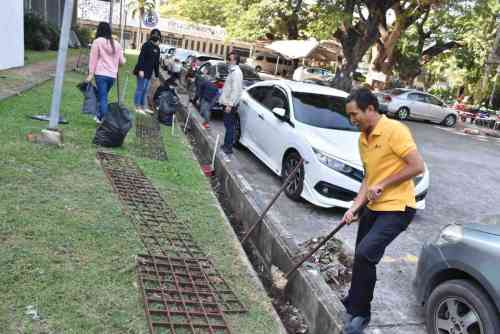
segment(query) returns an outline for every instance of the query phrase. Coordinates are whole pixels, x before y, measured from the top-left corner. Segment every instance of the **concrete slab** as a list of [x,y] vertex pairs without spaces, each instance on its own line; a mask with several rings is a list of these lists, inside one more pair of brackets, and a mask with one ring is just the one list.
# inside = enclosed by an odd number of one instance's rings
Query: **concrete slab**
[[[423,123],[410,122],[409,125],[431,172],[431,189],[428,196],[428,208],[418,213],[411,226],[387,249],[386,256],[378,266],[378,280],[372,308],[372,322],[366,334],[386,333],[425,333],[422,311],[412,293],[411,284],[414,277],[419,253],[423,242],[437,236],[440,228],[454,221],[472,221],[484,214],[498,212],[499,195],[485,195],[484,179],[491,180],[488,189],[500,187],[500,179],[495,177],[494,166],[500,165],[500,158],[497,153],[497,146],[492,142],[478,142],[468,137],[452,136],[457,132],[443,131],[439,128]],[[338,209],[322,209],[305,202],[293,202],[283,195],[270,211],[268,223],[273,222],[277,224],[284,240],[289,240],[292,248],[302,242],[314,237],[326,235],[342,217],[343,211]],[[261,211],[281,185],[280,179],[248,151],[244,149],[235,151],[228,166],[237,177],[245,194]],[[342,311],[342,307],[338,307],[338,296],[332,294],[328,291],[322,291],[327,295],[317,295],[323,285],[313,292],[317,298],[334,300],[330,305],[328,300],[322,304],[323,310],[319,310],[317,304],[307,306],[307,301],[302,303],[308,320],[313,322],[311,333],[327,333],[320,331],[322,318],[319,314],[329,314]],[[342,230],[338,236],[352,252],[355,243],[356,227],[352,226]],[[209,130],[201,129],[203,137],[208,138],[213,143],[217,134],[223,135],[223,126],[220,120],[214,119]],[[260,248],[273,247],[270,239],[260,239]],[[267,261],[277,260],[271,249],[263,254]],[[190,103],[189,108],[194,113],[193,121],[200,123],[201,119]],[[315,298],[313,296],[303,296],[298,293],[295,297],[299,299]],[[318,283],[312,278],[308,288]],[[183,104],[188,105],[186,96],[182,96]],[[295,284],[307,284],[299,281]]]

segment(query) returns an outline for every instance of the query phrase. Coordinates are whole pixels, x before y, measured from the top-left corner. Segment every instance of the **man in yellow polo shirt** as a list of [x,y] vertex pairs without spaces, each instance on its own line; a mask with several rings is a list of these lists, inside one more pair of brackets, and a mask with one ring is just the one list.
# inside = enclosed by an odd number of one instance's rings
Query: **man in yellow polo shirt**
[[364,167],[365,175],[360,190],[351,207],[345,214],[343,220],[350,224],[357,212],[360,216],[351,284],[348,296],[343,300],[347,313],[344,334],[361,334],[370,321],[370,308],[376,281],[376,266],[383,256],[386,248],[400,233],[406,230],[416,212],[415,189],[413,177],[424,172],[424,163],[418,151],[410,131],[404,124],[380,114],[377,98],[365,87],[351,93],[347,99],[346,110],[351,120],[361,131],[359,142],[359,150]]

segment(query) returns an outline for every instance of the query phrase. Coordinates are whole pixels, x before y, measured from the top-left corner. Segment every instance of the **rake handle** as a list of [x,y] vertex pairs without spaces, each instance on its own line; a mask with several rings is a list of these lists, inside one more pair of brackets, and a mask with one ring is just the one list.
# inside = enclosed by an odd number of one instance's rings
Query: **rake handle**
[[255,224],[250,227],[250,228],[244,237],[241,241],[242,244],[246,241],[253,231],[262,221],[269,210],[271,208],[278,198],[288,185],[296,174],[297,174],[304,162],[304,158],[301,158],[299,162],[294,168],[292,171],[287,177],[279,190],[272,199],[264,210],[259,217],[259,218]]
[[298,263],[290,270],[285,274],[285,278],[287,278],[293,273],[307,260],[320,248],[327,242],[340,230],[347,224],[343,219],[340,224],[338,224],[334,230],[310,252],[302,258],[302,260]]

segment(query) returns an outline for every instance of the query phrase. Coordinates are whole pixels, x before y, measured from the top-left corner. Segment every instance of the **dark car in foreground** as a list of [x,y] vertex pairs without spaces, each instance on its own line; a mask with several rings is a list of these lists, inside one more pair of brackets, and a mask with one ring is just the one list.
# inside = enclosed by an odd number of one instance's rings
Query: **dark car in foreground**
[[[223,61],[209,60],[202,64],[195,72],[194,85],[190,85],[189,94],[191,101],[198,101],[200,96],[197,96],[197,89],[201,80],[207,80],[202,77],[203,71],[208,68],[208,76],[217,88],[221,91],[224,85],[226,79],[229,73],[229,65]],[[243,87],[244,89],[259,81],[263,81],[251,66],[244,64],[239,65],[243,75]],[[220,105],[216,104],[212,110],[222,110]]]
[[431,334],[500,334],[500,218],[486,224],[452,224],[444,227],[437,239],[424,245],[419,260],[414,286],[418,302],[425,306],[425,312],[427,331]]

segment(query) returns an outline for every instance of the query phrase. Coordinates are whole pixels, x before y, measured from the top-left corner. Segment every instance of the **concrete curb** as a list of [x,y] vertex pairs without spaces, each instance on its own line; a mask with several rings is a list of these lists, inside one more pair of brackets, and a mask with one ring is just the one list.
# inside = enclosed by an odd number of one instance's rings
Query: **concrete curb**
[[[339,298],[330,288],[319,274],[314,271],[299,269],[295,275],[289,280],[286,293],[294,305],[304,313],[309,329],[309,334],[332,334],[341,333],[342,324],[341,315],[344,309]],[[219,152],[216,157],[215,164],[215,172],[225,192],[232,210],[239,216],[244,226],[248,229],[258,218],[266,203],[256,194],[242,175],[238,173],[240,162],[234,159],[230,160],[225,159],[225,155]],[[292,268],[292,256],[299,253],[299,248],[292,236],[288,233],[281,222],[267,216],[259,227],[255,229],[250,240],[255,247],[262,263],[270,270],[271,265],[275,265],[284,271]],[[201,127],[201,116],[189,106],[182,108],[178,118],[185,122],[189,108],[191,108],[191,132],[205,156],[203,158],[208,159],[213,152],[215,141],[206,130]]]

